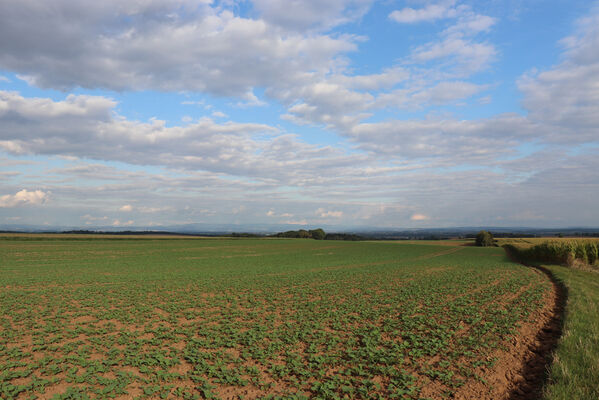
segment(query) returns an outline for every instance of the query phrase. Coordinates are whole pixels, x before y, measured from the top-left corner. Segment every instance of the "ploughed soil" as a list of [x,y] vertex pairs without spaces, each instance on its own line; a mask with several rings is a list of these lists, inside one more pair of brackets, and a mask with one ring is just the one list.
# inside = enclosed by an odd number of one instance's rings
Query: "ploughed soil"
[[534,269],[536,273],[546,275],[552,282],[552,289],[546,296],[544,308],[531,315],[529,321],[521,326],[517,334],[508,345],[506,349],[498,350],[493,356],[499,358],[496,363],[481,374],[485,382],[477,382],[469,383],[457,391],[454,398],[459,399],[510,400],[526,400],[541,399],[544,384],[547,379],[548,372],[552,359],[552,353],[561,335],[563,315],[567,293],[565,287],[554,279],[550,272],[542,267],[529,267]]

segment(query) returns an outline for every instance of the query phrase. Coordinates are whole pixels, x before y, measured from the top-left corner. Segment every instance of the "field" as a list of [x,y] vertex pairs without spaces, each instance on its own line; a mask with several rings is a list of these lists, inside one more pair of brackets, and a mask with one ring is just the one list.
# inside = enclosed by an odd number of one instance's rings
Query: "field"
[[[523,239],[500,239],[499,243],[506,246],[511,255],[533,265],[540,265],[550,273],[567,294],[564,312],[562,333],[554,353],[548,380],[544,392],[544,399],[551,400],[594,400],[599,399],[599,266],[597,260],[597,246],[599,238],[543,238]],[[551,262],[556,262],[561,265],[551,265]]]
[[594,272],[599,271],[599,241],[597,238],[587,239],[582,238],[552,239],[539,240],[540,238],[533,241],[524,239],[518,239],[504,240],[499,242],[510,256],[526,264],[547,264],[564,265],[578,269],[583,269]]
[[579,241],[592,242],[599,243],[599,238],[593,237],[587,237],[583,238],[577,237],[565,237],[561,238],[557,237],[536,237],[534,238],[496,238],[497,244],[498,246],[502,246],[508,244],[516,246],[520,248],[527,248],[547,242],[565,243],[575,241]]
[[552,282],[541,272],[509,261],[501,248],[476,248],[457,245],[378,242],[347,242],[303,240],[140,238],[30,237],[0,237],[0,397],[4,399],[157,398],[211,399],[302,398],[339,399],[415,399],[470,398],[495,399],[533,396],[538,382],[527,382],[520,374],[532,367],[542,374],[543,365],[531,365],[536,334],[551,317],[555,291]]

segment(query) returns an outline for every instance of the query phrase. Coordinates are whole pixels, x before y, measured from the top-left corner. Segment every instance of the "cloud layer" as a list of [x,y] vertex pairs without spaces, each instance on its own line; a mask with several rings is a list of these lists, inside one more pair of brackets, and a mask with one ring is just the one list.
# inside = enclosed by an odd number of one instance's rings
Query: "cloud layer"
[[[268,87],[300,78],[308,73],[328,70],[339,53],[355,50],[354,38],[348,36],[332,36],[318,33],[302,34],[283,29],[280,14],[264,0],[255,6],[265,10],[265,19],[243,18],[220,6],[212,6],[209,2],[160,0],[128,3],[112,0],[99,2],[58,0],[50,5],[42,0],[28,0],[21,2],[0,4],[0,68],[17,71],[32,84],[42,87],[69,90],[77,87],[119,90],[145,90],[208,92],[215,95],[251,98],[254,87]],[[316,14],[324,25],[343,16],[345,12],[345,3],[338,1],[325,8],[315,3],[304,17],[296,13],[293,18],[302,26],[302,18],[312,19]]]
[[[86,2],[28,0],[0,6],[0,69],[16,76],[0,77],[0,147],[4,170],[0,171],[0,218],[7,220],[36,218],[35,205],[60,214],[74,209],[76,224],[128,226],[146,224],[231,221],[241,223],[261,221],[296,224],[337,224],[349,226],[437,226],[475,224],[565,224],[599,220],[590,200],[599,194],[597,150],[599,146],[599,13],[595,8],[573,25],[572,34],[559,42],[559,61],[552,65],[520,71],[510,84],[521,98],[521,106],[471,117],[469,110],[494,101],[494,88],[506,83],[488,77],[502,54],[491,33],[502,23],[498,17],[456,0],[432,2],[380,12],[389,31],[426,26],[432,29],[387,61],[362,67],[359,53],[373,42],[359,30],[373,7],[383,7],[368,0],[298,1],[256,0],[242,7],[230,2],[154,0],[122,4],[116,1]],[[123,111],[122,94],[145,90],[183,95],[188,104],[220,99],[231,107],[223,111],[210,108],[208,117],[185,116],[182,123],[167,123],[167,117],[142,118]],[[37,97],[10,87],[21,78],[37,91]],[[251,111],[239,112],[238,104],[266,109],[271,113],[266,119]]]

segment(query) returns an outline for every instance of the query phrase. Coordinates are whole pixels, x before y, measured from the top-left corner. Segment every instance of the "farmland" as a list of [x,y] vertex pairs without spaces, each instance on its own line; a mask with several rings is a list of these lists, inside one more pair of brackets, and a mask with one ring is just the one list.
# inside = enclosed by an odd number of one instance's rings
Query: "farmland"
[[[207,239],[159,238],[13,237],[0,237],[0,398],[30,399],[128,398],[241,399],[269,398],[374,399],[508,398],[524,379],[520,374],[536,333],[549,320],[555,288],[545,274],[509,261],[501,248],[478,248],[441,243],[342,242],[286,239]],[[519,390],[524,397],[536,388],[520,384]]]

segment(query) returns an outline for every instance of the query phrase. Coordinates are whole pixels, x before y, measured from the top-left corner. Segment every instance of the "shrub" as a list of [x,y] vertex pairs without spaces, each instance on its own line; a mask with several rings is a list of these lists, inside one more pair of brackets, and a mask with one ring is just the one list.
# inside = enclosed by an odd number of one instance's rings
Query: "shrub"
[[476,235],[475,244],[477,246],[487,247],[490,246],[495,246],[495,242],[493,237],[491,233],[487,231],[481,231]]

